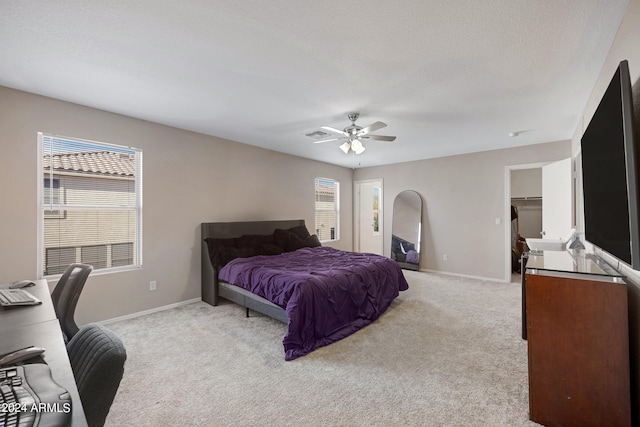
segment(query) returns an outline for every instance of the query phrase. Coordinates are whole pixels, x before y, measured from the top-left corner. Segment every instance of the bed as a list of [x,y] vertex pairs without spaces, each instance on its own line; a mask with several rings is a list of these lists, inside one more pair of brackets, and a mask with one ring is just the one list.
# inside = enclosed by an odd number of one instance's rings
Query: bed
[[286,360],[293,360],[323,346],[339,340],[368,325],[385,312],[400,291],[408,289],[408,285],[399,266],[391,259],[378,255],[347,252],[321,245],[315,235],[309,235],[303,220],[201,223],[202,257],[202,300],[216,306],[222,297],[247,308],[247,316],[250,309],[286,323],[288,327],[283,342]]

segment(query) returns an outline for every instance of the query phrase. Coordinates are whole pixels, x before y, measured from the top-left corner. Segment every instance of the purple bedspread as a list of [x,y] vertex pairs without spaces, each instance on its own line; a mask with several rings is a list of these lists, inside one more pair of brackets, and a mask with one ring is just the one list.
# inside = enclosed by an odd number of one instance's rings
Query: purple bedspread
[[283,340],[286,360],[293,360],[318,348],[340,340],[376,320],[399,294],[399,291],[408,289],[408,284],[400,268],[395,261],[379,255],[347,252],[328,247],[301,248],[278,255],[234,259],[219,271],[219,279],[246,289],[285,309],[289,319],[288,330]]

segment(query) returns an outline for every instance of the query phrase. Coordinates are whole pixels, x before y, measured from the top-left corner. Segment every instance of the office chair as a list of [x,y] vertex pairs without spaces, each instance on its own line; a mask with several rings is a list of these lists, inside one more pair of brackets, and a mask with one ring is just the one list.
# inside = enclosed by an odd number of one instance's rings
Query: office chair
[[81,293],[87,278],[93,269],[92,265],[84,264],[71,264],[65,271],[59,280],[54,289],[51,296],[56,314],[56,316],[59,320],[66,341],[70,340],[78,331],[79,329],[75,322],[74,317],[75,309]]
[[67,344],[67,350],[80,397],[89,427],[102,427],[112,404],[124,372],[124,365],[126,358],[126,350],[122,341],[113,331],[100,324],[92,323],[82,327]]

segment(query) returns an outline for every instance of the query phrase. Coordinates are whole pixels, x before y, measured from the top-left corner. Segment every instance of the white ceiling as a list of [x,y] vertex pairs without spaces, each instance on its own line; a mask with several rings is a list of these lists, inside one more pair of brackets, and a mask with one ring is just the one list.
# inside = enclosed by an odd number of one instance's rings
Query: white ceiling
[[[461,0],[358,0],[354,1],[244,0],[0,0],[0,85],[342,166],[361,167],[569,139],[573,135],[626,9],[628,0]],[[360,111],[360,127],[379,120],[389,125],[375,133],[398,136],[394,143],[369,141],[362,156],[345,155],[334,141],[316,145],[306,134],[326,125],[341,129],[350,124],[346,116],[349,111]],[[509,132],[522,132],[517,138],[509,138]]]

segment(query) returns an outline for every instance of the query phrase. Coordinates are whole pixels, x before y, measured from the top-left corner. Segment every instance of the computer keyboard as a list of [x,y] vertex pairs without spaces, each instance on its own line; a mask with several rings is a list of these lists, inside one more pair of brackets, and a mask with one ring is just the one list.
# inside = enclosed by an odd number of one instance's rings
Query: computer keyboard
[[36,305],[41,303],[41,301],[30,293],[22,289],[0,289],[0,306],[5,306]]
[[40,427],[60,427],[70,425],[72,409],[70,396],[68,392],[54,381],[48,365],[41,363],[0,368],[0,426],[25,427],[35,426]]

